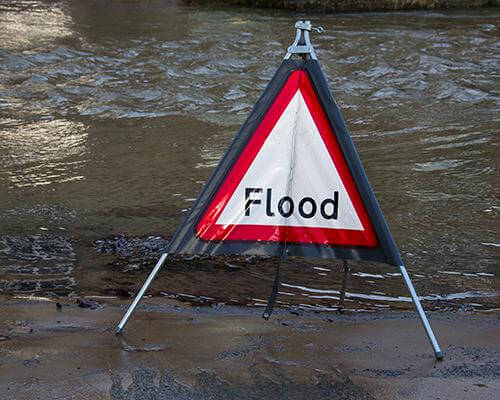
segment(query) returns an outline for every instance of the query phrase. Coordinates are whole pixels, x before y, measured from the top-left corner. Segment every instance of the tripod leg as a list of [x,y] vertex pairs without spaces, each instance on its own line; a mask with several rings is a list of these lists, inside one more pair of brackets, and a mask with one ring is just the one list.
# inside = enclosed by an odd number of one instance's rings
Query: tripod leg
[[116,334],[120,334],[123,330],[128,320],[138,304],[142,298],[147,289],[161,268],[166,259],[167,259],[168,253],[164,253],[161,257],[148,277],[140,290],[135,297],[116,329]]
[[411,280],[408,274],[404,265],[400,265],[400,269],[406,284],[409,290],[414,303],[421,321],[423,325],[429,340],[434,350],[435,356],[437,360],[443,360],[443,354],[441,350],[427,318]]

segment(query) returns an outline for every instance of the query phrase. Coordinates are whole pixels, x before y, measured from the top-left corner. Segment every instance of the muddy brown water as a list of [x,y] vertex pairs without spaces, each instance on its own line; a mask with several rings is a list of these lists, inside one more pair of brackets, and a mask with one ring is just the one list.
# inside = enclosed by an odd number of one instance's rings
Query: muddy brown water
[[[27,295],[66,294],[126,296],[137,288],[168,241],[279,64],[294,35],[293,24],[298,15],[282,11],[185,7],[171,2],[34,2],[0,2],[0,290],[6,294]],[[417,288],[429,308],[488,311],[499,307],[498,169],[500,11],[494,8],[430,12],[402,12],[311,16],[315,24],[325,27],[325,34],[313,36],[324,72],[343,112],[370,179]],[[198,303],[264,304],[272,287],[275,259],[176,257],[153,285],[152,293]],[[289,259],[284,263],[279,305],[318,309],[336,309],[342,275],[339,261]],[[348,284],[346,308],[356,311],[409,307],[409,298],[398,271],[389,266],[355,262]]]

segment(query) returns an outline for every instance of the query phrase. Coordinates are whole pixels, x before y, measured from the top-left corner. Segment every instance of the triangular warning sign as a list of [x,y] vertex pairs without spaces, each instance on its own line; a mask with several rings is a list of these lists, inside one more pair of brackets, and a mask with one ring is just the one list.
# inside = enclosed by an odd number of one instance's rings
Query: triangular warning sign
[[215,195],[196,228],[199,238],[206,240],[231,240],[306,243],[375,247],[377,241],[363,204],[328,121],[314,92],[307,74],[304,70],[296,70],[291,74],[277,97]]
[[170,248],[171,253],[246,254],[276,255],[286,245],[288,255],[374,260],[399,265],[400,258],[338,109],[332,97],[316,60],[288,61],[283,63],[225,155],[172,241]]
[[[301,256],[344,259],[344,273],[348,272],[346,259],[377,261],[399,266],[438,360],[443,356],[384,218],[339,110],[330,92],[309,40],[309,31],[323,31],[310,25],[310,21],[296,21],[296,37],[283,62],[169,244],[168,253],[207,254],[246,254],[280,256]],[[117,334],[122,331],[128,319],[168,256],[165,252],[159,260],[117,327]],[[272,292],[263,317],[269,318],[279,287],[280,262],[278,262]],[[292,53],[304,56],[301,61],[291,60]]]

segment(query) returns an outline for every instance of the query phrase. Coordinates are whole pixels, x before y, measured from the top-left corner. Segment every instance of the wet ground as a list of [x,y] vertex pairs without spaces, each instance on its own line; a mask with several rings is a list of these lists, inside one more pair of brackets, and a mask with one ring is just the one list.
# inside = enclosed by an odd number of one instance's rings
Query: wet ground
[[445,353],[444,361],[436,362],[424,332],[414,314],[395,312],[366,315],[343,315],[302,311],[298,313],[280,310],[267,322],[260,317],[261,309],[225,306],[211,307],[190,307],[176,301],[155,299],[147,301],[134,316],[122,336],[114,336],[114,329],[126,303],[102,298],[93,299],[103,306],[95,310],[79,306],[75,300],[61,301],[59,309],[54,302],[11,299],[3,302],[0,317],[4,323],[0,328],[0,398],[7,400],[58,398],[131,400],[172,399],[180,400],[237,399],[303,399],[370,400],[415,399],[438,400],[497,399],[500,388],[500,356],[498,315],[476,316],[466,313],[431,313],[431,321]]
[[[294,36],[293,27],[297,14],[280,11],[236,9],[222,10],[177,5],[172,1],[134,2],[7,2],[0,2],[0,292],[12,294],[101,294],[125,297],[134,292],[160,254],[280,62]],[[325,34],[313,36],[325,74],[343,113],[387,219],[418,290],[429,309],[488,311],[499,307],[499,294],[498,187],[498,8],[428,12],[316,15],[313,22],[325,28]],[[152,288],[154,294],[199,303],[263,305],[271,288],[275,261],[266,259],[217,259],[180,257],[173,259]],[[278,305],[329,310],[337,309],[341,279],[340,262],[288,259],[284,265]],[[383,265],[355,264],[349,282],[346,307],[360,311],[409,308],[409,297],[397,270]]]

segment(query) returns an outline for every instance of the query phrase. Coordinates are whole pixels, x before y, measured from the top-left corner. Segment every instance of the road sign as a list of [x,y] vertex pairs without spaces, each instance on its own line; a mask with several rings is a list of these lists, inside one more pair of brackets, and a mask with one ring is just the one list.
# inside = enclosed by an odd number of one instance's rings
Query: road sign
[[198,239],[209,241],[285,242],[374,247],[378,244],[369,218],[329,122],[317,97],[305,70],[299,69],[291,73],[282,89],[263,117],[250,139],[245,145],[209,204],[196,228]]
[[170,249],[172,253],[196,254],[237,254],[280,255],[286,245],[286,255],[379,261],[397,265],[402,264],[398,252],[338,108],[332,97],[317,60],[289,60],[283,62],[211,177],[171,242]]
[[[284,60],[169,244],[168,253],[163,254],[118,325],[116,332],[120,333],[150,284],[163,265],[169,253],[192,254],[237,254],[272,255],[282,257],[287,255],[344,259],[344,271],[348,272],[347,259],[377,261],[398,266],[438,360],[443,356],[384,218],[342,117],[325,80],[309,37],[311,30],[323,31],[310,25],[310,21],[298,21],[295,26],[297,30],[295,40],[289,48]],[[263,317],[269,317],[279,286],[279,261],[273,290]],[[293,54],[302,56],[302,60],[291,60]]]

